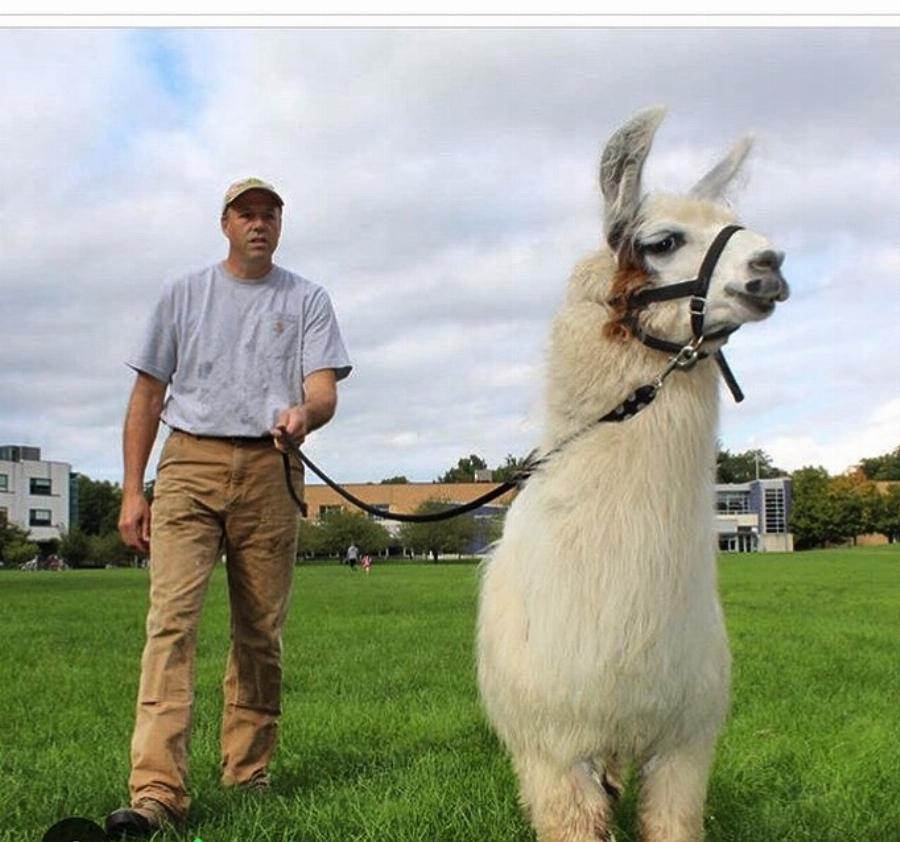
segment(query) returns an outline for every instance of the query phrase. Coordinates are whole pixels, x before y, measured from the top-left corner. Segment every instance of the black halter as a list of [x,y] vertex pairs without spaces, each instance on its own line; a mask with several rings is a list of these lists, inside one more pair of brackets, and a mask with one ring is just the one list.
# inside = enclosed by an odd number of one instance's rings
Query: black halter
[[[709,355],[698,350],[704,341],[722,338],[735,331],[737,327],[725,328],[710,334],[703,333],[708,291],[714,269],[729,239],[742,226],[728,225],[719,232],[704,257],[697,278],[660,287],[644,288],[630,295],[629,304],[637,308],[653,303],[689,296],[693,339],[684,343],[677,343],[647,334],[638,324],[632,313],[630,326],[639,340],[649,347],[673,354],[663,371],[651,383],[640,386],[615,408],[559,442],[550,450],[542,454],[535,450],[528,455],[515,477],[467,504],[439,512],[419,515],[386,513],[365,503],[332,480],[301,451],[298,445],[284,435],[281,441],[288,448],[282,455],[286,483],[291,497],[306,516],[305,505],[293,487],[289,457],[290,451],[329,486],[355,506],[378,518],[409,522],[429,522],[447,519],[474,510],[510,490],[522,486],[529,477],[572,442],[601,424],[621,422],[631,418],[651,403],[662,388],[665,380],[673,371],[690,369],[698,359]],[[744,397],[731,372],[721,351],[715,351],[713,356],[736,401],[740,402]]]
[[[629,298],[629,306],[641,308],[650,303],[663,302],[690,296],[691,327],[695,343],[724,338],[737,330],[736,326],[724,328],[704,335],[707,296],[713,273],[720,257],[731,237],[744,227],[737,225],[728,225],[720,230],[705,255],[696,278],[659,287],[645,287],[634,292]],[[688,343],[678,343],[649,334],[639,325],[636,316],[632,313],[629,324],[634,334],[644,345],[653,349],[670,353],[677,353]],[[736,402],[742,402],[744,396],[720,349],[712,354],[723,377]],[[699,352],[697,358],[709,356],[704,352]]]

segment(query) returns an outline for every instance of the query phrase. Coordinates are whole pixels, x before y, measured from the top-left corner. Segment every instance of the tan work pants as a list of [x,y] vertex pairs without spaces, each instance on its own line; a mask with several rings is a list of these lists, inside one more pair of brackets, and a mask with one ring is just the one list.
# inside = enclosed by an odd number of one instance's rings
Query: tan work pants
[[[266,769],[275,748],[281,697],[281,642],[295,560],[298,513],[285,488],[281,455],[270,441],[202,438],[174,430],[162,449],[155,487],[151,523],[150,601],[132,750],[132,770],[129,783],[133,805],[147,796],[164,803],[178,818],[186,815],[190,801],[186,788],[198,622],[209,578],[224,547],[231,609],[231,645],[224,682],[224,709],[221,738],[223,784],[240,785]],[[302,491],[302,469],[293,467],[294,487]]]

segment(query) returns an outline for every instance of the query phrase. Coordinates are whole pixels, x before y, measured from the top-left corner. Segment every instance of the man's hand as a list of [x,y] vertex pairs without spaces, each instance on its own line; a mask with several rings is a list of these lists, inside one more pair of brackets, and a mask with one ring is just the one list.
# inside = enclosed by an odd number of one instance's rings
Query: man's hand
[[327,423],[334,414],[337,402],[336,376],[334,369],[322,369],[311,373],[305,379],[303,384],[304,398],[302,403],[281,411],[274,426],[270,431],[275,440],[275,446],[283,452],[287,449],[283,437],[291,440],[298,445],[302,444],[307,435]]
[[280,412],[275,424],[270,432],[273,436],[276,448],[283,452],[287,452],[287,446],[283,440],[283,436],[298,445],[302,444],[308,432],[308,415],[305,405],[298,405]]
[[142,554],[148,554],[150,545],[151,517],[150,507],[145,497],[139,493],[124,494],[123,496],[118,525],[120,536],[126,545]]

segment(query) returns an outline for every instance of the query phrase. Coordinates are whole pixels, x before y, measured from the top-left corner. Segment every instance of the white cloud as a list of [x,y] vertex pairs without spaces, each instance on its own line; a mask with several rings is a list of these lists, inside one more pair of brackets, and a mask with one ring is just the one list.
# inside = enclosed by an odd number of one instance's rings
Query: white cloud
[[[332,295],[357,369],[342,387],[338,419],[311,439],[310,448],[339,479],[375,480],[398,473],[429,480],[472,451],[499,463],[506,453],[525,454],[538,441],[546,337],[572,265],[600,241],[596,163],[603,138],[630,113],[657,101],[671,106],[646,170],[649,185],[686,188],[740,136],[753,131],[759,140],[737,208],[785,249],[793,297],[768,323],[743,330],[729,343],[728,356],[748,396],[744,405],[723,407],[722,438],[730,449],[763,446],[780,465],[801,453],[834,469],[897,446],[892,398],[899,392],[897,196],[897,30],[821,30],[161,30],[25,30],[0,32],[0,68],[7,83],[0,120],[0,177],[13,188],[0,195],[4,357],[0,378],[0,443],[30,443],[96,477],[118,479],[120,424],[131,376],[123,361],[164,279],[221,258],[225,248],[216,221],[220,194],[231,179],[251,172],[276,181],[288,200],[280,262],[326,285]],[[872,417],[873,407],[888,407],[885,421]]]
[[790,471],[805,466],[823,466],[832,474],[841,473],[856,464],[863,458],[893,451],[900,443],[900,398],[894,398],[876,407],[854,428],[844,429],[839,432],[831,431],[824,436],[801,435],[793,436],[777,436],[767,445],[767,451],[773,458],[773,463]]

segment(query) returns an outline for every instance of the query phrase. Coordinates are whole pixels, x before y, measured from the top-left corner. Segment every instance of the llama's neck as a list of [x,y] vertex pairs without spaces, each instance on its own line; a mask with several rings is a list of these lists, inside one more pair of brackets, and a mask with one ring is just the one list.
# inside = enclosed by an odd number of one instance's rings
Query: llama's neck
[[[570,574],[578,581],[577,587],[601,591],[625,587],[630,599],[656,602],[646,593],[664,591],[672,598],[673,610],[681,610],[690,593],[707,595],[714,586],[713,550],[715,445],[718,397],[718,372],[712,359],[701,360],[691,371],[673,372],[652,404],[627,421],[594,423],[637,386],[651,382],[666,362],[665,354],[649,356],[630,343],[610,352],[611,365],[593,365],[587,358],[581,363],[582,381],[567,378],[565,365],[551,371],[546,449],[583,430],[552,458],[546,476],[555,505],[560,508],[565,540],[586,541],[594,550],[571,556]],[[632,581],[635,570],[643,570],[639,585],[622,585]],[[596,548],[613,546],[616,551],[604,551],[602,565]],[[553,382],[553,372],[563,376]]]
[[549,450],[585,429],[587,433],[566,447],[588,483],[590,477],[611,476],[624,493],[626,486],[633,486],[633,495],[671,493],[674,488],[688,497],[686,509],[694,512],[712,506],[708,498],[713,483],[718,405],[718,372],[712,359],[701,360],[692,370],[673,372],[652,404],[625,422],[596,424],[596,420],[620,404],[636,387],[653,382],[667,363],[668,355],[648,349],[635,340],[622,341],[605,337],[602,330],[606,314],[604,308],[586,300],[568,304],[555,322],[550,351],[547,397],[547,423],[543,449]]

